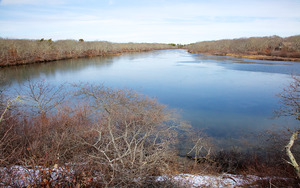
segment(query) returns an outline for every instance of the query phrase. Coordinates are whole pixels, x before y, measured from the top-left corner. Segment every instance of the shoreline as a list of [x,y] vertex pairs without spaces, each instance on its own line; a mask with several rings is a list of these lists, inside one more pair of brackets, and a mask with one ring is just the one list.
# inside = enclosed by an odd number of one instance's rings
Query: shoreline
[[285,61],[296,62],[300,62],[300,58],[294,58],[284,57],[276,56],[258,55],[241,54],[227,53],[216,53],[200,52],[196,52],[188,50],[186,50],[190,53],[197,54],[209,55],[224,56],[239,58],[250,59],[260,60],[275,61]]
[[124,53],[139,52],[143,52],[155,50],[168,49],[177,48],[168,44],[152,43],[114,43],[102,41],[84,42],[85,41],[66,40],[54,41],[50,40],[44,41],[46,40],[6,39],[0,39],[0,43],[2,44],[0,51],[0,67],[5,67],[23,65],[37,63],[43,63],[61,60],[82,58],[102,56],[116,56],[120,55]]
[[[61,58],[52,58],[48,59],[40,60],[40,58],[36,58],[36,60],[30,61],[28,61],[24,63],[24,60],[17,60],[13,63],[8,64],[4,65],[0,65],[0,68],[10,67],[17,66],[29,65],[34,64],[43,63],[47,63],[64,60],[77,59],[85,58],[100,57],[118,56],[119,56],[125,53],[138,52],[143,52],[141,51],[131,51],[129,52],[113,52],[101,54],[90,55],[80,56],[63,57]],[[145,50],[144,52],[146,52]]]
[[[110,52],[106,52],[98,54],[93,54],[78,56],[78,55],[63,57],[55,57],[47,59],[43,59],[38,57],[35,57],[35,59],[31,61],[21,60],[23,59],[17,59],[14,61],[10,61],[10,63],[3,65],[0,64],[0,68],[1,68],[26,65],[42,63],[46,63],[64,60],[75,59],[85,58],[100,57],[118,56],[122,55],[126,53],[132,53],[147,52],[155,50],[163,50],[161,49],[151,49],[147,50],[129,50]],[[172,49],[171,47],[170,49]]]

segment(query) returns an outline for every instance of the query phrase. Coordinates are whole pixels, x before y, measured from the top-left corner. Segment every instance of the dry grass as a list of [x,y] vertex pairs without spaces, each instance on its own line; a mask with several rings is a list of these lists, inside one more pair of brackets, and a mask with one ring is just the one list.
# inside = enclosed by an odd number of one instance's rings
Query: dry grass
[[114,55],[123,53],[128,52],[137,52],[153,50],[165,49],[176,48],[173,46],[165,44],[153,43],[112,43],[103,41],[87,42],[71,40],[62,40],[58,41],[46,40],[32,40],[10,39],[0,39],[0,67],[3,66],[20,65],[38,62],[45,62],[66,59],[97,56]]

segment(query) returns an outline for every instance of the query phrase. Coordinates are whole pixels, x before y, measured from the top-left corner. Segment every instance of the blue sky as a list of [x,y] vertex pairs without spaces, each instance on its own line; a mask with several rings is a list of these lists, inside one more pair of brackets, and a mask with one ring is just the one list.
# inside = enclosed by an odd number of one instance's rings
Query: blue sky
[[209,40],[227,39],[256,36],[265,36],[278,35],[283,37],[300,34],[300,0],[242,0],[244,1],[222,0],[0,0],[0,37],[5,38],[14,38],[37,39],[43,38],[56,40],[63,39],[73,39],[77,40],[81,38],[88,41],[95,40],[117,42],[139,42],[188,43]]

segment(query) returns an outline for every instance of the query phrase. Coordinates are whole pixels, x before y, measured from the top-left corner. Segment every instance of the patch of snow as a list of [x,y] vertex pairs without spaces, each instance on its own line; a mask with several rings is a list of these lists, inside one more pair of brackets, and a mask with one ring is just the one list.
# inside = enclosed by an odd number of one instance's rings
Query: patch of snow
[[[53,186],[58,185],[59,181],[63,180],[71,182],[75,172],[71,169],[66,167],[58,167],[50,169],[38,166],[34,168],[28,168],[21,166],[13,166],[9,168],[0,168],[0,187],[4,186],[9,187],[22,187],[33,186],[40,183],[45,180],[47,176],[47,180],[51,180],[51,185]],[[271,177],[260,177],[252,175],[248,175],[244,176],[240,175],[226,174],[226,173],[218,176],[210,175],[194,175],[190,174],[168,175],[160,176],[156,178],[156,181],[163,181],[168,180],[179,185],[183,187],[242,187],[250,184],[258,180],[264,180],[262,179],[273,178]],[[97,174],[93,179],[93,181],[97,181],[101,179],[101,174]],[[139,177],[134,180],[139,182]]]
[[170,180],[175,183],[177,183],[181,186],[186,187],[237,187],[253,183],[254,181],[262,179],[261,177],[250,175],[245,176],[228,174],[223,174],[219,176],[207,175],[200,175],[182,174],[178,174],[180,175],[172,176],[161,176],[156,179],[158,181]]
[[60,167],[51,169],[47,168],[40,167],[38,166],[33,169],[32,168],[28,168],[16,165],[9,168],[0,168],[0,175],[1,179],[0,186],[26,187],[27,186],[34,185],[37,183],[41,183],[42,179],[47,176],[48,178],[46,179],[51,179],[52,183],[55,184],[55,182],[59,180],[62,176],[67,178],[67,176],[74,173],[72,170],[69,170],[65,168]]

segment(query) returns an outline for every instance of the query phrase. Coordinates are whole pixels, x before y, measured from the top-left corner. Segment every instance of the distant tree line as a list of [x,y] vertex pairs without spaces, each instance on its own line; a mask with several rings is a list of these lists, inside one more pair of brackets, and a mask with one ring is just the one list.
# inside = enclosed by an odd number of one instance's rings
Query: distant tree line
[[260,37],[242,38],[230,40],[207,41],[190,44],[186,46],[189,52],[194,53],[205,53],[217,55],[254,55],[252,56],[258,55],[279,57],[288,58],[300,58],[300,34],[295,36],[288,37],[286,38],[282,38],[278,36],[264,37]]
[[54,41],[51,39],[47,40],[43,38],[39,40],[10,39],[4,39],[0,38],[0,66],[4,66],[25,64],[37,62],[42,62],[51,61],[74,58],[87,57],[100,56],[116,54],[127,52],[139,52],[144,51],[164,49],[175,48],[175,47],[167,44],[151,43],[114,43],[103,41],[84,41],[83,39],[79,39],[79,41],[73,40],[62,40]]
[[168,44],[174,47],[181,48],[183,48],[187,45],[183,44],[180,44],[170,43]]

